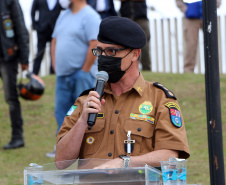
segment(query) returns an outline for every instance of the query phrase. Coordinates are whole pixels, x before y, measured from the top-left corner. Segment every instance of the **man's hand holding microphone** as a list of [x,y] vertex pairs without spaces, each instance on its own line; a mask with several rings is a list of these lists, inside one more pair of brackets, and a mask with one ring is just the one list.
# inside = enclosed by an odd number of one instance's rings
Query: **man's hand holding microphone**
[[103,94],[105,84],[108,80],[108,73],[104,71],[101,71],[97,73],[96,78],[96,83],[94,91],[90,91],[88,96],[86,100],[84,101],[82,114],[80,118],[80,119],[85,120],[87,120],[87,123],[90,128],[95,124],[97,114],[101,111],[101,106],[105,103],[105,99],[101,99]]

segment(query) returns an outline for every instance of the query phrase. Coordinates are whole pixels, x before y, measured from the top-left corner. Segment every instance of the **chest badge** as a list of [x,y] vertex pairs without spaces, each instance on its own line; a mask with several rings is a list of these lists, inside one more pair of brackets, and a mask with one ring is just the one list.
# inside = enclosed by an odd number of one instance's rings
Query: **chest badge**
[[181,115],[179,106],[175,103],[171,102],[168,103],[164,105],[169,108],[169,110],[171,121],[173,124],[175,126],[179,128],[182,126]]
[[91,145],[91,143],[92,145],[95,140],[92,136],[91,136],[89,136],[86,140],[87,143]]
[[146,114],[150,113],[153,109],[153,106],[151,102],[150,101],[146,101],[139,106],[139,110],[141,114]]

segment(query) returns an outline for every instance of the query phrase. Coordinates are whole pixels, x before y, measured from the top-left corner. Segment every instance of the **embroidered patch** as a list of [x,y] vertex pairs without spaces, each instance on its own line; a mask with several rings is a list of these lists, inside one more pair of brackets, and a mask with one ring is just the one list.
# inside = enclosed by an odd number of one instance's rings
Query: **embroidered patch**
[[165,104],[166,107],[171,108],[175,108],[180,111],[180,107],[175,103],[173,102],[169,102]]
[[88,144],[94,144],[92,143],[96,140],[91,136],[87,138],[86,141]]
[[155,119],[149,116],[141,114],[138,114],[130,113],[130,119],[139,120],[145,121],[150,123],[153,124],[154,124]]
[[173,93],[168,89],[160,83],[159,82],[155,82],[154,84],[153,82],[153,85],[161,89],[165,92],[167,98],[172,98],[177,99]]
[[104,118],[104,113],[98,113],[97,116],[97,118]]
[[3,21],[4,29],[9,30],[13,28],[13,23],[11,19],[6,19]]
[[169,108],[169,110],[171,121],[173,124],[174,125],[179,128],[182,126],[181,115],[179,106],[175,103],[174,102],[170,102],[164,105]]
[[78,106],[73,105],[72,106],[67,113],[66,116],[70,116],[74,111],[77,107]]
[[141,114],[146,114],[150,113],[153,109],[152,103],[150,101],[146,101],[139,106],[139,110]]

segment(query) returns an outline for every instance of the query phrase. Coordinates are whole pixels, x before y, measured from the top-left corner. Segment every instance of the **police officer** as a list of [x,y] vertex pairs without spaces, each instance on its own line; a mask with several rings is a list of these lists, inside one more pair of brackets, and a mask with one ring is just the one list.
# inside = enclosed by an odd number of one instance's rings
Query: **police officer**
[[[139,57],[141,53],[141,48],[145,46],[146,42],[146,37],[140,26],[128,18],[114,16],[103,19],[100,25],[99,30],[97,48],[93,48],[93,54],[98,57],[98,71],[107,71],[109,79],[105,86],[102,99],[99,101],[99,94],[95,91],[86,91],[79,97],[65,117],[64,122],[57,136],[57,145],[55,161],[69,160],[78,158],[82,159],[91,158],[113,159],[101,168],[116,168],[125,165],[129,165],[129,161],[146,163],[152,166],[160,166],[159,161],[168,160],[170,157],[189,158],[189,150],[186,135],[185,126],[178,103],[174,94],[161,84],[145,81],[142,75],[139,71]],[[87,126],[87,120],[89,113],[98,113],[95,125],[91,128]],[[66,166],[62,166],[58,163],[58,168],[62,168]]]
[[12,136],[11,140],[8,144],[4,146],[4,149],[12,149],[24,146],[23,133],[23,121],[21,113],[21,108],[20,103],[18,98],[17,87],[17,83],[18,63],[20,63],[23,71],[28,69],[29,42],[29,37],[28,32],[25,26],[23,15],[20,5],[18,0],[1,0],[0,3],[1,18],[0,23],[0,28],[1,32],[0,37],[0,72],[3,83],[5,99],[9,105],[11,125],[12,129]]

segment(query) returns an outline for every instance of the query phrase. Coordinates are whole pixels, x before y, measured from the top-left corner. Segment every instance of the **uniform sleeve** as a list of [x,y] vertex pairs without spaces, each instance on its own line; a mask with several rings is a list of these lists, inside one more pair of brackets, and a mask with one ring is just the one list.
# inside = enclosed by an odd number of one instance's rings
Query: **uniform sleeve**
[[64,121],[57,135],[57,142],[58,144],[59,140],[67,134],[75,124],[79,118],[81,114],[83,108],[81,99],[83,98],[78,98],[74,104],[69,110],[67,114],[65,116]]
[[179,158],[187,158],[190,156],[189,151],[186,133],[185,126],[181,111],[178,103],[175,99],[171,98],[166,98],[163,92],[161,92],[162,95],[157,108],[156,121],[155,135],[154,150],[167,149],[175,150],[179,151]]

